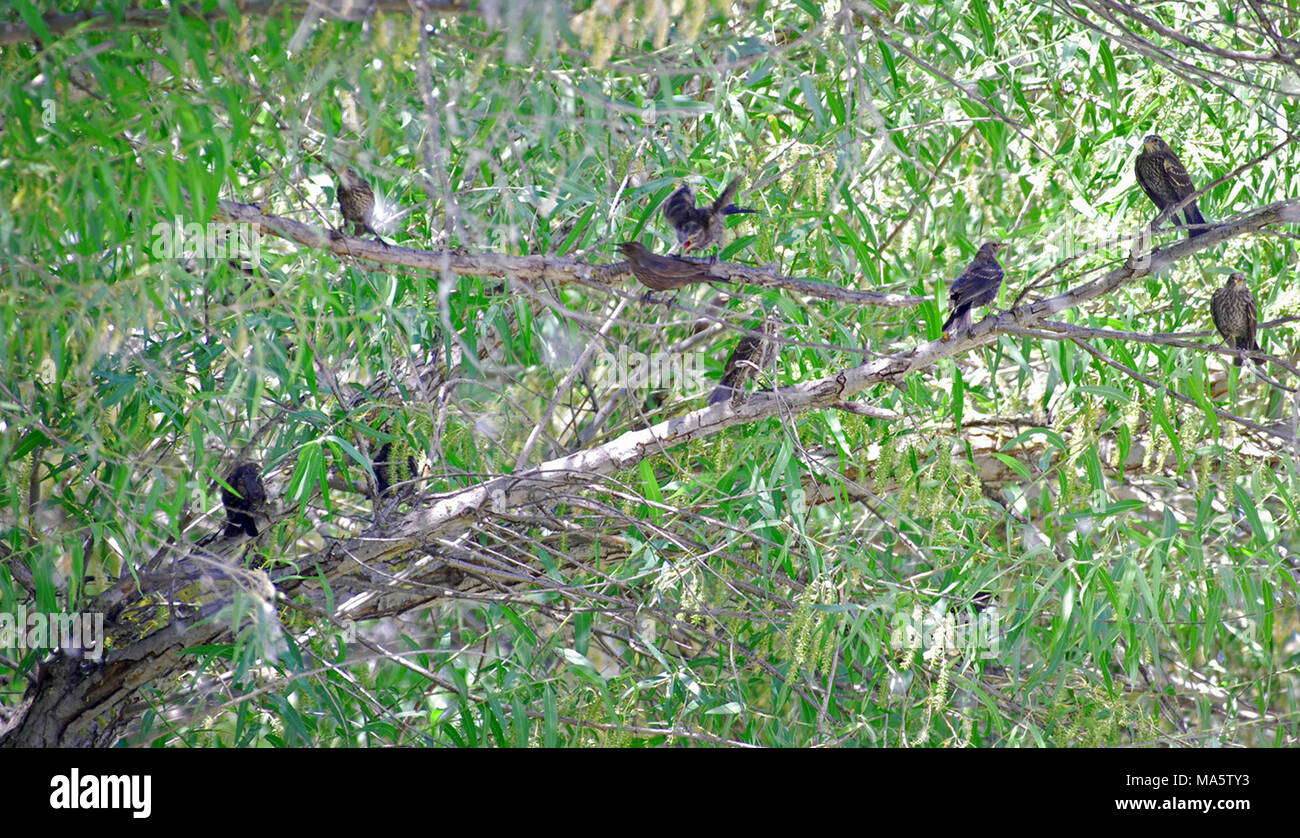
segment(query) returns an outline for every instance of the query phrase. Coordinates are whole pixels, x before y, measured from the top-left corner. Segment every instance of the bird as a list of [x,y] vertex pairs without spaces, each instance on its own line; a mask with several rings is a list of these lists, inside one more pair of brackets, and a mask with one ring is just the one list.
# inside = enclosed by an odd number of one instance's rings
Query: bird
[[628,261],[634,276],[649,289],[662,291],[679,289],[689,284],[701,282],[728,283],[727,279],[710,275],[707,264],[672,256],[657,255],[638,242],[623,242],[617,245]]
[[762,329],[764,336],[745,334],[740,338],[725,362],[723,375],[719,383],[709,396],[708,405],[712,406],[730,400],[740,392],[747,381],[759,371],[770,366],[774,358],[775,343],[771,339],[773,330],[771,320],[766,320]]
[[260,475],[260,470],[256,464],[248,462],[237,465],[226,477],[221,492],[222,500],[227,516],[227,524],[224,531],[224,537],[236,537],[242,532],[251,537],[257,537],[256,516],[266,507],[266,491]]
[[[1229,347],[1249,351],[1260,351],[1256,338],[1257,318],[1257,306],[1255,298],[1242,272],[1232,272],[1224,286],[1213,292],[1210,305],[1213,322]],[[1242,359],[1239,355],[1234,361],[1234,366],[1242,367]],[[1263,365],[1263,359],[1251,358],[1259,365]]]
[[376,481],[377,494],[382,495],[396,484],[411,479],[417,473],[417,464],[414,457],[408,453],[405,463],[392,461],[393,443],[385,443],[379,450],[373,464]]
[[725,230],[725,216],[735,214],[754,214],[756,210],[737,207],[733,202],[739,187],[741,177],[732,179],[712,205],[707,207],[697,206],[695,196],[690,186],[684,183],[668,197],[663,207],[663,214],[676,231],[677,240],[683,254],[690,249],[702,249],[716,241],[720,246]]
[[[1138,183],[1162,214],[1196,191],[1186,170],[1168,145],[1160,136],[1154,134],[1144,137],[1143,151],[1135,159],[1135,172]],[[1189,239],[1206,232],[1206,222],[1199,209],[1196,200],[1191,200],[1182,210],[1187,225],[1201,225],[1189,228]],[[1182,224],[1175,213],[1174,220],[1177,225]]]
[[948,340],[950,331],[964,331],[971,327],[971,310],[975,307],[989,304],[996,298],[1005,272],[995,256],[1007,246],[1003,243],[992,241],[983,244],[972,261],[952,284],[949,290],[948,307],[952,313],[942,327],[943,340]]
[[337,195],[341,213],[346,223],[352,223],[354,235],[359,236],[364,232],[369,232],[382,244],[386,244],[372,225],[373,212],[375,201],[373,189],[365,178],[353,166],[346,166],[337,170],[327,164],[327,168],[334,173],[338,180]]

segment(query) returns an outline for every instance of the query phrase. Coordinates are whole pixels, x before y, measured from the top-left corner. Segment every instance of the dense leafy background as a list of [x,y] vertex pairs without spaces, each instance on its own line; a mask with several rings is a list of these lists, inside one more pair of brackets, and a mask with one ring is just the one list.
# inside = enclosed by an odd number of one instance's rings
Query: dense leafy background
[[[752,329],[765,312],[781,321],[778,384],[809,380],[938,337],[948,283],[988,238],[1010,243],[1000,308],[1067,289],[1126,259],[1131,234],[1155,215],[1131,170],[1142,136],[1159,131],[1201,185],[1231,174],[1200,201],[1211,221],[1300,194],[1296,145],[1300,17],[1267,5],[1275,38],[1245,6],[1228,0],[1142,6],[1150,27],[1106,4],[640,2],[499,4],[494,13],[430,18],[426,37],[409,13],[305,24],[296,5],[267,16],[173,16],[153,28],[68,33],[4,48],[0,140],[0,523],[4,558],[34,572],[30,591],[0,566],[0,603],[59,611],[92,608],[97,581],[220,526],[218,478],[241,450],[263,463],[282,517],[254,549],[274,572],[300,568],[332,538],[366,532],[375,519],[362,452],[394,440],[420,457],[423,493],[449,492],[513,470],[538,419],[551,412],[527,458],[531,465],[702,405],[699,392],[615,388],[588,370],[561,389],[582,349],[696,352],[714,379],[737,334],[696,318],[711,306],[728,326]],[[288,649],[248,630],[193,658],[188,672],[146,690],[149,707],[128,741],[201,744],[693,744],[1072,745],[1148,743],[1297,744],[1297,460],[1290,444],[1214,415],[1211,404],[1269,426],[1295,427],[1291,394],[1226,368],[1226,356],[1158,344],[1094,339],[1091,347],[1196,402],[1187,405],[1105,363],[1078,343],[1004,334],[990,344],[863,396],[897,421],[819,410],[732,428],[700,444],[665,449],[541,513],[481,521],[450,554],[498,583],[359,627],[368,645],[342,642],[338,624],[280,608]],[[637,237],[662,252],[672,240],[657,207],[683,176],[711,196],[732,173],[745,176],[743,202],[764,214],[735,221],[723,257],[856,288],[928,295],[918,308],[854,307],[767,290],[683,292],[673,309],[632,298],[600,339],[621,290],[551,285],[551,304],[491,279],[388,268],[263,236],[257,277],[224,261],[155,257],[156,223],[207,223],[223,197],[323,227],[339,223],[324,159],[355,161],[382,194],[390,238],[408,247],[617,260],[615,242]],[[1294,230],[1240,237],[1066,314],[1076,324],[1145,333],[1209,331],[1208,297],[1232,269],[1245,270],[1267,321],[1297,313]],[[921,614],[947,614],[959,625],[991,601],[1001,636],[992,658],[976,643],[909,648],[895,628]],[[428,363],[442,372],[437,391],[400,390],[359,408],[343,390]],[[34,659],[11,648],[0,661],[15,703]],[[1294,324],[1264,330],[1265,351],[1294,359]],[[20,2],[10,20],[36,19]]]

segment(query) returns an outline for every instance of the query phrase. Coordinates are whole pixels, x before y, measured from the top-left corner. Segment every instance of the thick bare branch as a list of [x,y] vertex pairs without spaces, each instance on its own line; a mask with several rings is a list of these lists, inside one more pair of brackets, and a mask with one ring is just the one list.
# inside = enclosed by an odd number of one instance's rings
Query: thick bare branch
[[[626,262],[598,265],[575,259],[547,256],[512,256],[500,254],[468,254],[451,251],[434,251],[387,245],[359,238],[347,237],[332,239],[326,230],[283,217],[269,215],[256,205],[222,201],[217,212],[218,220],[249,225],[305,246],[328,249],[334,253],[383,264],[461,275],[542,280],[558,283],[578,282],[603,286],[633,277]],[[709,265],[711,275],[741,284],[784,289],[819,298],[852,304],[891,307],[912,307],[928,301],[926,296],[861,291],[827,283],[787,276],[762,268],[738,264],[697,259],[699,263]]]

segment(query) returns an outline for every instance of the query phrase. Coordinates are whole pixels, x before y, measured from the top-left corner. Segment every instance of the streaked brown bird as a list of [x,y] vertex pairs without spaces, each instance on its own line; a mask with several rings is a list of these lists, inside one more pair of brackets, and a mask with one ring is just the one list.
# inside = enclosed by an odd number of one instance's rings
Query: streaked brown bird
[[222,500],[227,516],[227,523],[224,533],[224,537],[236,537],[242,532],[251,537],[257,537],[256,516],[265,509],[266,501],[266,491],[257,465],[250,462],[238,464],[226,477],[221,492]]
[[[1135,159],[1135,174],[1140,185],[1162,214],[1196,191],[1191,179],[1186,170],[1167,144],[1160,136],[1153,134],[1144,138],[1143,150]],[[1191,200],[1182,210],[1187,225],[1205,225],[1206,221],[1199,210],[1196,200]],[[1206,232],[1205,226],[1189,228],[1189,239]],[[1176,225],[1183,225],[1176,214],[1172,217]]]
[[661,291],[679,289],[689,284],[703,282],[728,283],[727,279],[714,276],[709,273],[708,265],[679,257],[654,254],[639,242],[623,242],[617,246],[627,259],[635,277],[648,288]]
[[965,331],[971,327],[971,311],[974,307],[986,305],[996,300],[1005,272],[995,256],[1007,246],[1000,242],[986,242],[981,247],[972,261],[953,283],[949,290],[948,307],[952,313],[942,327],[942,340],[949,340],[951,331]]
[[761,370],[768,369],[775,357],[775,343],[771,338],[773,331],[773,321],[766,320],[763,327],[764,337],[750,334],[746,334],[741,337],[726,360],[722,378],[707,400],[710,406],[730,400],[743,390],[746,382]]
[[[1257,306],[1255,298],[1243,272],[1232,272],[1224,286],[1213,292],[1210,308],[1215,326],[1230,347],[1248,351],[1260,351],[1256,338],[1257,320]],[[1234,361],[1234,366],[1242,367],[1242,357],[1238,356]],[[1263,366],[1263,359],[1252,358],[1256,364]]]
[[724,237],[726,216],[736,214],[754,214],[756,210],[737,207],[733,202],[738,190],[741,178],[733,178],[712,205],[705,207],[696,205],[696,198],[689,185],[683,184],[669,196],[663,207],[664,216],[674,228],[682,253],[692,249],[702,249],[715,242],[720,246]]
[[326,165],[334,173],[338,181],[337,194],[341,213],[346,223],[353,224],[353,235],[360,236],[364,232],[369,232],[382,244],[386,244],[372,225],[375,200],[373,189],[366,179],[351,165],[338,170]]

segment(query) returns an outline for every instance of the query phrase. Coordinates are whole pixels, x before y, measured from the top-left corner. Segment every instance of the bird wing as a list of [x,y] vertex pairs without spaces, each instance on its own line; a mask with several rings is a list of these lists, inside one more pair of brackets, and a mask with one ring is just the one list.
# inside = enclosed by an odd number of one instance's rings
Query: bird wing
[[727,281],[719,277],[714,277],[710,274],[706,265],[675,257],[650,254],[641,260],[646,268],[662,277],[674,279]]
[[749,334],[742,336],[726,360],[723,375],[709,399],[710,406],[729,399],[756,373],[755,367],[760,365],[763,347],[767,341]]
[[711,206],[711,214],[716,215],[723,214],[726,208],[733,203],[738,190],[741,178],[738,176],[731,180]]
[[742,336],[728,358],[725,365],[728,373],[739,372],[743,377],[743,370],[753,370],[749,365],[761,355],[761,339],[753,335],[746,334]]
[[1195,191],[1190,177],[1184,167],[1175,156],[1170,155],[1163,158],[1163,169],[1174,187],[1176,196],[1181,199]]
[[1253,292],[1247,291],[1245,296],[1246,334],[1252,344],[1256,343],[1257,320],[1258,316],[1257,305]]
[[1135,162],[1135,172],[1137,181],[1150,200],[1162,209],[1167,203],[1160,189],[1160,182],[1163,178],[1163,168],[1159,159],[1153,159],[1154,155],[1140,155]]
[[695,210],[695,200],[694,195],[688,184],[684,184],[673,192],[665,202],[663,209],[664,217],[675,227],[679,227],[690,221]]
[[1227,291],[1223,288],[1219,288],[1212,293],[1210,306],[1212,318],[1217,331],[1227,340],[1229,336],[1225,328],[1226,319],[1223,313],[1225,298]]
[[970,264],[951,285],[949,297],[949,309],[953,309],[957,306],[976,296],[990,285],[1000,283],[1003,273],[1001,268],[996,261],[986,261],[977,259]]

